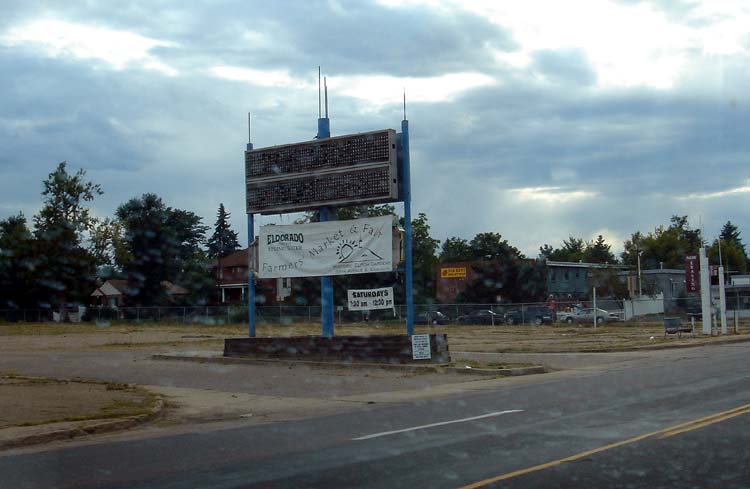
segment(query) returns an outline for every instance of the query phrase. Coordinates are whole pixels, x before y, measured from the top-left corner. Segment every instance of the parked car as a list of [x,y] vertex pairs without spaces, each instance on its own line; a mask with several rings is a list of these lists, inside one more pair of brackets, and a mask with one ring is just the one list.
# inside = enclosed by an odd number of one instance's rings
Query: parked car
[[503,324],[504,320],[503,316],[490,310],[477,310],[468,314],[459,316],[455,321],[459,324],[479,324],[494,325]]
[[[559,320],[562,322],[584,324],[593,324],[594,320],[594,312],[593,308],[585,308],[583,309],[577,309],[572,312],[558,314]],[[598,308],[597,309],[596,317],[597,317],[596,324],[602,324],[611,319],[608,311]]]
[[449,323],[450,321],[448,316],[439,311],[430,311],[421,313],[416,316],[414,322],[416,324],[444,325]]
[[507,325],[526,323],[530,323],[535,325],[550,324],[554,321],[554,312],[549,307],[543,306],[531,306],[521,310],[511,310],[506,312],[504,316],[504,321]]

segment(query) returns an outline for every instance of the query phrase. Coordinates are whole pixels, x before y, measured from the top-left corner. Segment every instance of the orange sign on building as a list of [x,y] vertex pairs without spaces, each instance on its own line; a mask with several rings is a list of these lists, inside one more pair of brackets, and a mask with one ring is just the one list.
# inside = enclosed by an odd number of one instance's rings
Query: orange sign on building
[[440,269],[440,278],[467,278],[467,267],[446,267]]

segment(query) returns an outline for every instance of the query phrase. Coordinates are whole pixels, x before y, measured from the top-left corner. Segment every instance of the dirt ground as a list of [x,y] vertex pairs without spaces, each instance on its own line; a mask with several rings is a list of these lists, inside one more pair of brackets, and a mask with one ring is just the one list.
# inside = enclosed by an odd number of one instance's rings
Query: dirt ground
[[[416,326],[416,333],[448,333],[450,351],[514,353],[529,353],[619,351],[677,345],[685,346],[732,340],[750,339],[750,322],[740,323],[740,333],[723,336],[704,336],[696,332],[694,337],[689,334],[664,336],[663,323],[617,323],[599,327],[570,325],[518,326]],[[245,325],[205,325],[145,324],[138,325],[114,325],[105,327],[85,324],[0,324],[0,351],[39,351],[125,349],[152,350],[179,349],[222,350],[224,338],[248,335]],[[320,335],[320,326],[313,324],[293,324],[289,325],[259,325],[256,336],[279,336]],[[336,325],[336,335],[404,334],[404,326],[382,325],[372,324]]]
[[0,429],[18,426],[31,426],[68,421],[116,418],[144,413],[152,405],[152,396],[144,391],[121,384],[84,382],[12,375],[0,375]]
[[[479,389],[484,382],[508,382],[496,380],[457,379],[443,374],[416,375],[400,372],[377,373],[361,371],[345,372],[264,365],[210,365],[206,367],[175,362],[159,362],[150,358],[153,353],[186,351],[221,352],[225,338],[247,336],[247,325],[128,324],[124,325],[46,324],[0,324],[0,356],[4,361],[4,375],[0,375],[0,431],[16,430],[43,423],[128,416],[148,410],[154,392],[166,398],[168,407],[164,423],[187,423],[234,419],[257,423],[300,418],[311,413],[336,413],[372,402],[386,402],[430,396],[459,389]],[[591,326],[417,326],[416,333],[447,333],[451,352],[502,353],[624,351],[643,348],[698,345],[714,342],[750,340],[750,323],[742,324],[739,334],[714,337],[697,334],[664,337],[662,323],[611,324],[595,329]],[[369,324],[336,325],[336,335],[405,334],[404,325]],[[320,335],[320,326],[316,324],[291,324],[287,325],[259,325],[257,336]],[[19,372],[29,375],[97,378],[99,382],[56,381],[51,379],[22,377]],[[135,382],[146,388],[131,388],[118,382]]]

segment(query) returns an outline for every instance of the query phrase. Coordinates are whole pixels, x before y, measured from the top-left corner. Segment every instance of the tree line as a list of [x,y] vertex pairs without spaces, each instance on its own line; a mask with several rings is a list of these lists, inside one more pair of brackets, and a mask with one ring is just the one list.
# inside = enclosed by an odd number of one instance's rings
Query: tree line
[[117,207],[114,218],[97,219],[91,215],[89,204],[103,193],[100,185],[87,181],[85,170],[71,172],[63,161],[43,182],[42,208],[32,219],[32,229],[22,212],[0,221],[0,308],[59,308],[70,303],[88,303],[90,294],[105,279],[122,279],[127,281],[128,303],[134,305],[158,305],[166,303],[168,284],[185,284],[189,294],[181,300],[194,304],[204,304],[212,300],[216,284],[207,266],[211,259],[220,255],[224,256],[239,248],[237,234],[228,227],[229,213],[220,205],[213,235],[207,236],[210,227],[203,224],[202,218],[191,211],[170,207],[157,195],[148,193],[133,198]]
[[[229,225],[230,213],[220,204],[213,228],[204,224],[202,218],[191,211],[170,207],[157,195],[150,193],[137,196],[118,206],[113,217],[101,219],[92,216],[89,207],[94,199],[104,193],[100,186],[87,180],[85,170],[71,171],[63,161],[43,182],[42,207],[30,224],[22,213],[0,220],[0,308],[51,308],[70,303],[88,303],[91,292],[106,279],[121,279],[127,282],[128,303],[134,305],[158,305],[167,303],[167,284],[179,284],[189,291],[181,300],[191,305],[207,304],[217,299],[216,278],[210,272],[210,263],[239,249],[238,235]],[[650,233],[635,232],[624,243],[624,251],[617,258],[602,235],[591,241],[570,236],[557,248],[544,243],[536,257],[528,257],[496,232],[480,232],[470,240],[454,236],[442,242],[432,237],[427,214],[421,213],[412,221],[413,239],[413,267],[415,300],[420,303],[435,302],[437,264],[470,261],[477,278],[458,300],[463,302],[486,303],[544,300],[546,292],[546,261],[581,262],[635,266],[639,259],[642,268],[683,268],[686,253],[694,253],[705,242],[700,230],[691,228],[686,216],[673,216],[667,226],[660,226]],[[720,254],[726,270],[747,274],[748,258],[738,227],[729,221],[723,226],[720,236],[709,245],[708,253],[712,263],[718,263]],[[394,286],[398,301],[403,301],[403,273],[403,269],[393,274],[368,274],[334,277],[336,303],[344,303],[347,289]],[[294,292],[289,300],[298,305],[317,305],[320,300],[319,279],[293,280]],[[337,219],[352,219],[396,214],[393,205],[343,207],[337,210]],[[316,212],[308,212],[299,222],[317,221]]]

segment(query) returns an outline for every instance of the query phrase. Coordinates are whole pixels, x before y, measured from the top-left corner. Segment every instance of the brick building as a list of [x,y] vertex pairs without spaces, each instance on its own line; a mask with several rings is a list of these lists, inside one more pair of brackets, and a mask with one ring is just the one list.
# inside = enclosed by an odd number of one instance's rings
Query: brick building
[[[211,265],[211,275],[216,279],[220,294],[220,304],[239,304],[247,302],[247,292],[249,261],[247,248],[236,251],[225,257],[215,261]],[[291,295],[292,278],[280,278],[278,279],[270,279],[256,280],[256,295],[259,304],[271,304],[282,302]]]

